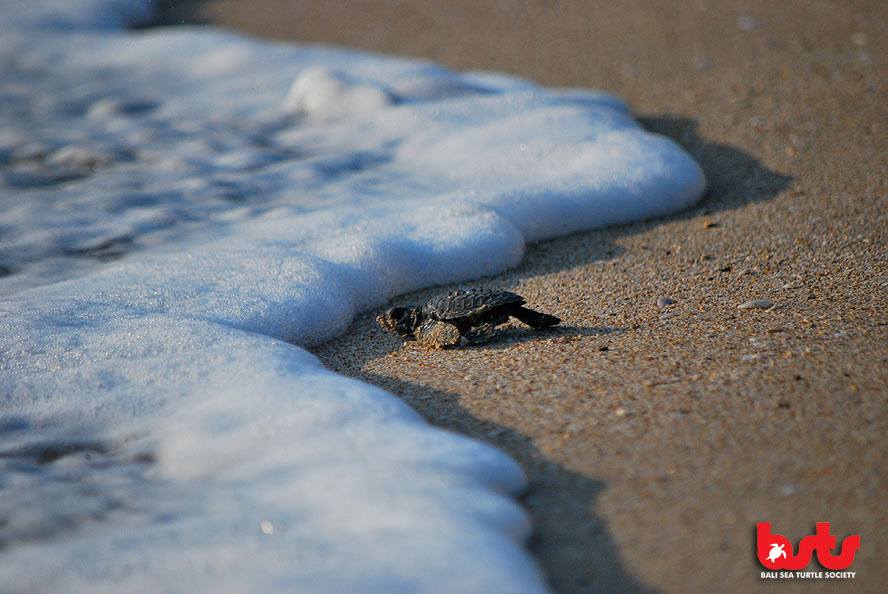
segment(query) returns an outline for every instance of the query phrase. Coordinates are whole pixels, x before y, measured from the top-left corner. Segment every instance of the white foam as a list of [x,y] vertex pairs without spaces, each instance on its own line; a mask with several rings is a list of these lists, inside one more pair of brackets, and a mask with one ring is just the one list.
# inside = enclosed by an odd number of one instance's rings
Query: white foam
[[311,118],[327,119],[344,118],[352,118],[357,115],[375,112],[392,105],[396,100],[387,90],[378,86],[350,80],[341,73],[319,67],[306,70],[297,77],[289,91],[283,105],[283,111]]
[[642,130],[617,98],[587,91],[546,89],[503,75],[454,73],[428,63],[316,47],[268,44],[212,29],[124,31],[115,27],[147,11],[147,3],[122,0],[20,1],[5,4],[0,20],[0,102],[0,267],[0,336],[0,519],[0,581],[6,590],[141,592],[159,590],[346,592],[542,592],[546,586],[522,545],[530,526],[511,495],[523,489],[523,472],[510,458],[483,444],[431,428],[401,401],[379,389],[330,373],[302,348],[344,332],[354,315],[411,289],[496,273],[518,263],[527,241],[674,212],[697,201],[705,185],[698,165],[673,142]]

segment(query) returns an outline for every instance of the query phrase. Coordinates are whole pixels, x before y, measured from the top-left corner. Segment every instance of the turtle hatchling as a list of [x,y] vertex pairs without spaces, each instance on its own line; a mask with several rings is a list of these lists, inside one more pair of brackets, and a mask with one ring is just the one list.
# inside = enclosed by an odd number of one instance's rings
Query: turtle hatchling
[[506,322],[513,317],[535,329],[542,329],[561,323],[559,318],[524,307],[525,299],[509,291],[482,289],[471,289],[454,291],[433,297],[419,307],[394,307],[375,318],[383,329],[396,333],[406,340],[415,340],[427,348],[441,348],[460,345],[481,343],[491,336],[495,327]]

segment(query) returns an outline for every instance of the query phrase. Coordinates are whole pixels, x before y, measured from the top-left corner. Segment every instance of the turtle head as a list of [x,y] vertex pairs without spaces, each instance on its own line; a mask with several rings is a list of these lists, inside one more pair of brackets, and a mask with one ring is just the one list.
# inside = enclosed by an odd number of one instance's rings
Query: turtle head
[[377,323],[385,330],[396,333],[406,339],[411,339],[415,338],[414,332],[420,326],[419,317],[419,310],[414,307],[395,307],[387,310],[376,318]]

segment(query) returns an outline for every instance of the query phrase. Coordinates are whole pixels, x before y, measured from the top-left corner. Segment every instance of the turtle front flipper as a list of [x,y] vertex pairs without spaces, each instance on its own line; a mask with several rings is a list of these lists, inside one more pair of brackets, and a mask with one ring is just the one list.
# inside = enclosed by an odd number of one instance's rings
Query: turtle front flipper
[[464,340],[467,345],[481,345],[490,342],[494,336],[496,331],[496,323],[485,323],[474,327],[464,334]]
[[454,325],[447,322],[436,320],[428,320],[420,326],[415,333],[417,343],[424,348],[429,349],[442,349],[448,347],[460,345],[462,336],[458,328]]

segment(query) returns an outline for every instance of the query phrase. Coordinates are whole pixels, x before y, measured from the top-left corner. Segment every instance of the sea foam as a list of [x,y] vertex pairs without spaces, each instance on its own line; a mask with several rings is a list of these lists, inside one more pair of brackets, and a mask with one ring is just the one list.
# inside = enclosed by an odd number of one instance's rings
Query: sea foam
[[679,211],[698,200],[706,185],[700,168],[676,143],[643,130],[620,101],[608,95],[577,89],[548,89],[501,74],[451,72],[431,63],[311,46],[269,44],[211,28],[127,31],[121,26],[150,16],[150,4],[134,0],[11,0],[0,15],[0,369],[0,576],[4,591],[143,592],[147,591],[446,592],[545,592],[544,580],[523,547],[529,520],[511,497],[524,487],[524,473],[514,461],[487,445],[430,427],[401,401],[380,389],[331,373],[304,349],[345,331],[355,315],[408,290],[499,272],[519,262],[527,242]]

